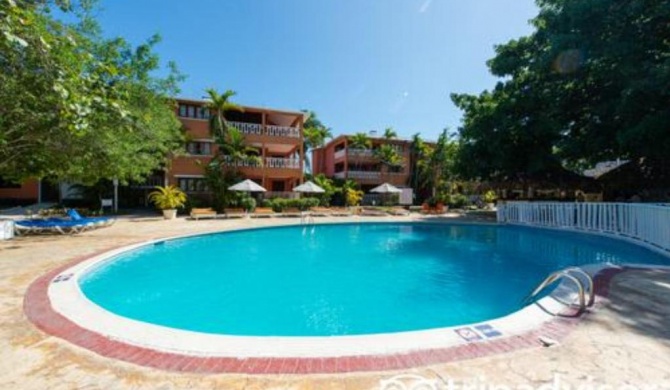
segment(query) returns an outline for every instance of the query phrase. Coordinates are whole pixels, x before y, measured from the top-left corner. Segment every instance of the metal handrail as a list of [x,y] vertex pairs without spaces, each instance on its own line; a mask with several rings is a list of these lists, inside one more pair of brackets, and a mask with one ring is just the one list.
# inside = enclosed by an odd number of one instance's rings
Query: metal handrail
[[588,289],[584,289],[588,292],[589,297],[588,298],[587,307],[593,306],[595,299],[595,292],[594,281],[592,276],[582,269],[578,267],[572,267],[565,270],[565,272],[575,272],[585,277],[588,284]]
[[[562,278],[572,281],[577,287],[580,312],[593,305],[595,299],[593,279],[590,275],[581,269],[576,267],[572,267],[564,270],[554,272],[551,274],[530,293],[523,301],[524,305],[532,301],[535,296],[536,296],[548,286]],[[581,276],[585,276],[588,284],[588,302],[586,298],[586,290],[584,287],[583,281],[571,273],[577,273]]]

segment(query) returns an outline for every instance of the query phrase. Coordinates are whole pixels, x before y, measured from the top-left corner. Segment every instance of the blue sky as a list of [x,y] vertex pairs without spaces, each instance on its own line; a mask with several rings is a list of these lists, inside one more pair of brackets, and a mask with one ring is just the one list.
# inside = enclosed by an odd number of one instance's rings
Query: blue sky
[[477,93],[493,86],[496,80],[488,72],[485,63],[493,54],[493,46],[532,32],[528,22],[538,11],[533,0],[206,0],[183,1],[163,0],[102,0],[99,18],[106,36],[122,36],[136,44],[155,33],[160,33],[164,39],[157,49],[163,61],[174,60],[188,77],[182,86],[182,97],[201,98],[206,87],[237,90],[236,101],[241,104],[289,109],[312,109],[336,134],[383,129],[391,125],[403,138],[420,131],[426,139],[435,139],[443,127],[457,129],[461,115],[448,98],[451,92]]

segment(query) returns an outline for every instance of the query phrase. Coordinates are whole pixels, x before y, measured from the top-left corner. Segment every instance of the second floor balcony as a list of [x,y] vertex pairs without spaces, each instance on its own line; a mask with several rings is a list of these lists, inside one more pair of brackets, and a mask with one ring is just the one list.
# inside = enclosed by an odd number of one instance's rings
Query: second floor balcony
[[269,125],[263,126],[262,124],[254,123],[229,121],[228,124],[237,129],[242,133],[246,135],[292,138],[299,139],[301,135],[299,127],[281,126]]
[[234,166],[242,168],[259,168],[282,169],[302,170],[302,163],[300,159],[294,158],[285,158],[269,157],[257,159],[241,160],[234,160],[228,157],[224,158],[225,166]]

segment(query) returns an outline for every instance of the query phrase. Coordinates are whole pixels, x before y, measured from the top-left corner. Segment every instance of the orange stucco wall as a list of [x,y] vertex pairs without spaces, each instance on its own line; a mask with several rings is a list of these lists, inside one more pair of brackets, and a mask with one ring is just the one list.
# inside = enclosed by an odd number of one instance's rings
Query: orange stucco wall
[[20,188],[0,188],[0,199],[33,199],[37,200],[38,196],[39,188],[39,182],[36,180],[30,180],[23,183]]

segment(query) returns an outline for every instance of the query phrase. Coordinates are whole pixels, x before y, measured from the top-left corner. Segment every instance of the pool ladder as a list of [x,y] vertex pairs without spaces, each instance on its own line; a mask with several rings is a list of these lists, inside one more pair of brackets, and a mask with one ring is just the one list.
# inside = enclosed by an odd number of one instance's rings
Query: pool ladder
[[314,224],[314,218],[312,214],[313,213],[306,211],[308,212],[301,212],[300,217],[301,215],[301,225],[310,225]]
[[[579,307],[579,312],[582,312],[593,305],[595,300],[594,285],[593,278],[586,272],[582,269],[577,267],[572,267],[566,269],[554,272],[547,277],[544,281],[523,300],[524,305],[534,301],[535,297],[547,287],[560,279],[564,279],[573,283],[577,288]],[[561,301],[561,303],[571,305],[571,304]]]

